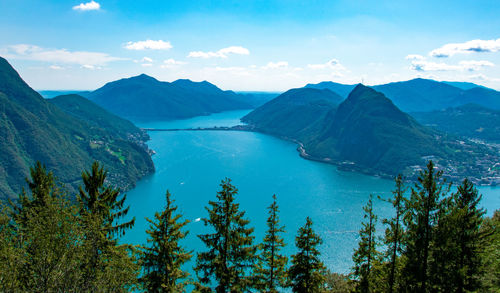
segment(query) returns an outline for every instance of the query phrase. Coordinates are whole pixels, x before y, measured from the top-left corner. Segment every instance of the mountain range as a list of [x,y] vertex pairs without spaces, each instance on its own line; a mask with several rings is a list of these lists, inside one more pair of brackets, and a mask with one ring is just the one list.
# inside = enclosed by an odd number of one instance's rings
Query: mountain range
[[15,198],[26,184],[24,179],[28,176],[30,167],[37,161],[44,163],[49,170],[53,170],[58,179],[70,189],[74,191],[80,183],[81,171],[89,168],[94,160],[100,161],[109,172],[110,183],[124,189],[132,187],[139,178],[154,171],[153,163],[144,142],[148,138],[147,134],[130,123],[105,111],[98,106],[78,96],[65,96],[56,98],[49,102],[28,86],[6,60],[0,57],[0,150],[0,198]]
[[[461,142],[456,138],[420,124],[414,118],[400,110],[393,102],[382,93],[359,83],[351,92],[345,100],[327,98],[333,95],[331,91],[316,92],[311,96],[310,88],[295,89],[287,92],[251,112],[242,119],[249,129],[271,134],[298,142],[302,156],[311,159],[334,163],[345,169],[356,170],[371,174],[394,175],[401,172],[408,176],[412,176],[431,158],[442,167],[459,177],[467,173],[466,168],[456,168],[473,164],[477,158],[485,156],[492,160],[498,160],[498,152],[484,145],[475,144],[471,142]],[[476,172],[486,174],[489,170],[482,168]],[[296,106],[294,101],[300,101],[300,107]]]
[[[500,92],[470,83],[446,82],[440,82],[427,79],[418,78],[411,80],[372,86],[372,88],[382,93],[404,112],[422,112],[446,109],[450,107],[456,107],[470,103],[474,103],[489,108],[500,110]],[[329,89],[346,98],[349,93],[354,89],[355,85],[348,85],[331,82],[323,82],[316,84],[307,84],[305,88]]]
[[162,82],[145,74],[111,82],[85,96],[100,106],[117,115],[135,121],[143,121],[166,120],[182,119],[230,110],[252,109],[263,102],[259,99],[255,100],[250,96],[237,94],[232,91],[224,91],[207,81],[195,82],[185,79],[180,79],[173,82]]

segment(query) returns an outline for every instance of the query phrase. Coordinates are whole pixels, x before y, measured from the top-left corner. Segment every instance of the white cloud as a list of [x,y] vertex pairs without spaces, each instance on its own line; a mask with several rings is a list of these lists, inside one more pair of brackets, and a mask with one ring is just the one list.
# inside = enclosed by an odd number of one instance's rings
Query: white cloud
[[100,67],[88,64],[85,64],[81,66],[82,68],[91,70],[100,69],[102,68]]
[[437,49],[430,51],[429,55],[433,57],[448,57],[452,56],[456,54],[465,54],[475,52],[495,52],[500,51],[500,38],[495,40],[480,40],[478,39],[469,41],[462,43],[453,43],[447,44]]
[[474,60],[462,61],[457,65],[452,65],[444,63],[440,63],[423,60],[412,60],[410,68],[417,71],[476,71],[481,69],[484,67],[491,67],[495,65],[488,61],[483,60],[479,61]]
[[173,47],[170,42],[161,40],[157,40],[157,41],[147,39],[149,40],[143,41],[131,42],[131,41],[126,43],[125,48],[129,50],[148,50],[146,49],[153,50],[168,50],[172,48]]
[[263,69],[276,69],[287,68],[289,64],[285,61],[280,61],[278,62],[270,62],[266,65],[261,68]]
[[225,72],[236,75],[245,76],[249,76],[250,74],[250,73],[246,67],[215,67],[215,70],[219,72]]
[[424,60],[425,58],[424,56],[416,54],[412,54],[408,55],[404,58],[407,60]]
[[337,59],[331,59],[331,60],[325,63],[321,64],[307,64],[308,68],[316,70],[319,69],[330,69],[339,71],[340,70],[345,70],[346,68],[342,65],[340,63]]
[[63,70],[64,68],[60,66],[56,65],[50,65],[49,68],[55,70]]
[[73,10],[85,11],[94,10],[99,10],[100,8],[100,4],[92,0],[92,1],[85,3],[80,3],[79,5],[73,6]]
[[141,62],[145,62],[152,63],[153,61],[154,60],[148,57],[143,57],[141,61]]
[[483,60],[479,61],[471,60],[467,61],[462,61],[458,63],[463,67],[463,69],[471,71],[475,71],[479,70],[483,67],[493,67],[494,65],[492,62]]
[[500,78],[491,78],[482,74],[474,74],[476,75],[471,75],[467,77],[468,79],[475,80],[485,81],[494,82],[500,82]]
[[27,44],[20,44],[6,47],[4,56],[7,58],[23,60],[27,60],[57,63],[87,65],[105,65],[110,62],[122,60],[127,60],[125,59],[111,56],[105,53],[82,51],[70,51],[66,49],[49,49]]
[[141,66],[146,67],[150,67],[153,65],[150,63],[144,63],[142,64],[141,65]]
[[187,64],[187,62],[179,61],[175,60],[171,58],[170,59],[164,60],[164,62],[163,63],[167,65],[180,65]]
[[187,64],[187,62],[179,61],[171,58],[163,61],[163,64],[159,67],[164,68],[173,68],[177,67],[181,65]]
[[210,51],[206,52],[200,51],[193,51],[188,54],[188,57],[197,58],[227,58],[229,54],[245,55],[249,55],[250,54],[249,50],[243,47],[239,46],[231,46],[219,50],[215,52]]

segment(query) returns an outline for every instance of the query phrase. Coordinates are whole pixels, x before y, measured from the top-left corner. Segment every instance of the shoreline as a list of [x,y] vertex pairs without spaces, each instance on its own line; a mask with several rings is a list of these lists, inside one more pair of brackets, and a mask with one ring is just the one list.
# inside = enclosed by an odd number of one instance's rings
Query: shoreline
[[[316,157],[308,153],[304,145],[301,141],[292,138],[261,130],[249,125],[236,125],[229,127],[228,126],[216,127],[181,128],[171,129],[140,128],[146,131],[164,131],[168,132],[175,131],[242,131],[259,133],[267,135],[283,140],[295,143],[297,146],[296,150],[301,158],[308,160],[332,165],[336,166],[339,171],[354,172],[366,175],[390,180],[394,180],[397,175],[392,175],[365,168],[360,167],[353,162],[349,161],[343,161],[333,160],[330,158],[324,158]],[[418,174],[416,171],[413,175],[405,177],[405,181],[413,183],[417,181]],[[497,187],[497,185],[491,184],[481,184],[477,178],[473,177],[468,177],[471,179],[476,179],[474,184],[477,186],[482,186]],[[460,182],[451,182],[455,186],[460,184]]]

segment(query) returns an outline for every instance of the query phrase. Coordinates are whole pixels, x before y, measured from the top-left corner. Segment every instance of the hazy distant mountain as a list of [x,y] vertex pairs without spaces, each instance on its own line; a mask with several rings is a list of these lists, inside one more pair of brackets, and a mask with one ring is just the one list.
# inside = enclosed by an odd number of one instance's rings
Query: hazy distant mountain
[[486,88],[483,86],[468,82],[448,81],[442,81],[442,83],[448,84],[454,86],[463,90],[468,90],[477,87],[481,87]]
[[143,74],[135,77],[123,79],[108,83],[86,96],[91,100],[109,111],[119,116],[138,121],[182,119],[202,115],[231,110],[255,108],[252,101],[231,91],[224,91],[209,82],[195,82],[188,80],[178,80],[171,83],[159,81],[152,77]]
[[496,110],[500,110],[500,92],[496,91],[492,89],[481,87],[476,87],[462,92],[459,98],[457,98],[457,105],[463,105],[471,103],[477,104],[487,108],[495,109]]
[[275,98],[281,94],[282,93],[276,92],[259,92],[245,91],[243,92],[235,92],[239,95],[244,96],[247,101],[251,102],[254,107],[258,107]]
[[421,123],[440,130],[462,136],[496,142],[500,142],[500,111],[490,109],[474,104],[468,104],[466,105],[439,111],[410,113],[411,115]]
[[381,92],[394,102],[401,110],[406,112],[415,111],[427,111],[446,108],[452,106],[457,106],[457,99],[463,91],[456,87],[443,83],[426,79],[417,78],[412,80],[400,82],[396,82],[382,85],[374,86],[374,89]]
[[[489,108],[500,109],[500,92],[490,89],[482,87],[475,87],[467,89],[461,89],[473,85],[464,83],[451,85],[450,82],[440,82],[432,80],[418,78],[406,81],[396,82],[373,86],[371,87],[387,96],[397,107],[406,112],[417,112],[439,110],[462,105],[469,103],[475,103]],[[312,88],[326,88],[338,93],[342,96],[347,97],[346,93],[349,88],[354,88],[354,85],[344,85],[332,82],[324,82],[316,84],[309,84],[305,87]]]
[[101,125],[103,118],[91,124],[85,122],[93,119],[93,110],[88,112],[89,117],[81,119],[71,115],[44,99],[35,91],[27,85],[5,59],[0,58],[0,150],[0,198],[15,197],[25,185],[25,179],[28,175],[29,168],[38,160],[45,164],[49,170],[53,170],[56,176],[70,188],[75,188],[80,184],[81,170],[90,168],[93,159],[101,161],[110,173],[109,179],[111,183],[123,188],[131,187],[138,179],[154,170],[152,161],[146,149],[140,145],[142,141],[125,140],[114,132],[97,126]]
[[304,88],[290,90],[282,94],[258,108],[242,118],[242,121],[250,124],[258,130],[280,136],[284,136],[296,139],[300,137],[300,133],[307,133],[306,129],[313,125],[322,118],[332,109],[333,109],[342,101],[342,97],[337,94],[325,89],[323,90]]
[[349,94],[356,86],[355,84],[353,85],[342,84],[329,81],[324,81],[326,82],[321,82],[317,84],[308,84],[304,87],[309,88],[324,89],[328,89],[338,94],[344,98],[346,98]]

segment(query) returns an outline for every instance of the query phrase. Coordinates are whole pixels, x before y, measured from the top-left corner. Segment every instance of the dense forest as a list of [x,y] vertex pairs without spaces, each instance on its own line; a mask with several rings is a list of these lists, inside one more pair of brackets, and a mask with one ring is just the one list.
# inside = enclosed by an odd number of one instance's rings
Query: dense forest
[[[373,210],[373,201],[382,199],[370,196],[364,209],[365,215],[359,235],[359,243],[352,256],[354,265],[349,276],[330,272],[321,261],[320,247],[322,240],[314,230],[313,220],[308,217],[304,219],[304,225],[296,232],[295,255],[284,255],[283,248],[287,245],[282,238],[287,229],[281,224],[277,197],[273,194],[268,210],[267,229],[263,239],[255,239],[250,221],[237,203],[237,189],[228,178],[223,180],[213,201],[209,201],[206,207],[207,217],[202,219],[208,234],[197,235],[206,247],[201,251],[188,251],[183,245],[188,223],[177,210],[173,195],[166,191],[166,206],[149,219],[148,240],[142,247],[119,243],[119,238],[134,225],[134,219],[127,219],[128,208],[125,195],[106,183],[107,171],[96,161],[90,169],[82,172],[82,183],[76,196],[68,192],[51,171],[38,162],[30,170],[30,178],[26,180],[28,188],[20,194],[18,200],[2,204],[0,208],[0,292],[121,292],[136,291],[159,292],[278,292],[282,291],[303,292],[499,292],[500,285],[500,211],[496,211],[491,218],[485,217],[485,212],[480,206],[481,196],[467,178],[459,185],[455,193],[450,193],[450,185],[430,161],[412,186],[406,185],[403,176],[396,176],[392,198],[387,200],[393,207],[392,218],[378,219]],[[194,276],[189,274],[184,265],[191,259],[194,263]],[[384,225],[385,233],[376,232],[377,222]]]

